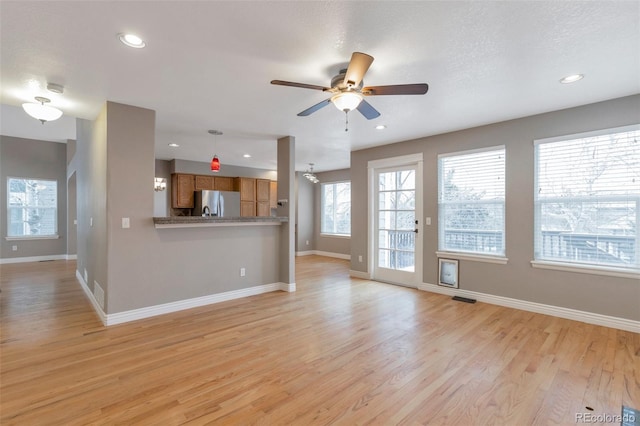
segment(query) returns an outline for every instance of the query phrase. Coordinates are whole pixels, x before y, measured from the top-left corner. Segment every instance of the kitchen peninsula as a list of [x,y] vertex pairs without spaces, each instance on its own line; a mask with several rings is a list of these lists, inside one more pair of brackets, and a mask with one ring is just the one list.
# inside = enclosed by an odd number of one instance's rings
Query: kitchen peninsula
[[180,228],[203,227],[230,226],[253,226],[280,225],[284,222],[288,222],[288,217],[261,217],[257,216],[251,217],[219,217],[197,216],[172,216],[168,217],[153,217],[155,228]]

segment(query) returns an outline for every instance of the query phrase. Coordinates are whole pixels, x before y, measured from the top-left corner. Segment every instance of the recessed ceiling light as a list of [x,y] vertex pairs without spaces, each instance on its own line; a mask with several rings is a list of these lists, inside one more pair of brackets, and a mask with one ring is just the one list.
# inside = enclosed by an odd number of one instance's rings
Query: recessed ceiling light
[[567,84],[576,82],[584,78],[584,75],[582,74],[575,74],[564,77],[558,81],[563,84]]
[[374,128],[377,130],[381,130],[386,129],[387,126],[382,124],[380,125],[378,125]]
[[251,158],[251,155],[249,154],[244,154],[243,157],[246,158]]
[[169,143],[168,146],[174,148],[179,147],[180,145],[176,143]]
[[139,37],[133,34],[129,34],[121,33],[118,36],[121,42],[126,45],[130,47],[137,48],[142,48],[146,46],[146,43]]

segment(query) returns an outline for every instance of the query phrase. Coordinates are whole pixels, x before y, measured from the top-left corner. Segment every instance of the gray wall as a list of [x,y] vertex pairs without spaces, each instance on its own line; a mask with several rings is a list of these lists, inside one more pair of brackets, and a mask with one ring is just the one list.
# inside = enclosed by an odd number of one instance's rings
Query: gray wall
[[[347,255],[351,254],[351,237],[339,237],[327,235],[321,235],[320,231],[321,221],[321,183],[327,183],[346,181],[351,181],[351,173],[350,169],[342,169],[333,171],[316,173],[320,183],[315,185],[314,198],[314,209],[317,213],[314,220],[314,231],[315,250],[325,252]],[[360,219],[366,221],[366,215]]]
[[[66,171],[67,161],[66,144],[4,136],[0,136],[0,231],[1,235],[0,248],[0,259],[41,256],[58,256],[67,254],[67,188]],[[57,181],[57,196],[58,208],[57,215],[58,239],[14,240],[8,241],[4,238],[7,234],[7,177],[44,179]],[[17,251],[11,250],[14,245],[18,247]]]
[[[640,286],[637,279],[624,278],[531,268],[530,262],[533,258],[533,227],[534,149],[533,140],[544,138],[640,123],[640,95],[613,100],[435,136],[369,149],[351,152],[352,208],[351,270],[366,272],[368,240],[367,229],[367,161],[421,152],[424,156],[424,215],[433,218],[432,226],[424,226],[423,282],[437,284],[437,219],[438,215],[437,196],[437,158],[438,154],[499,145],[506,145],[506,245],[508,264],[503,265],[464,260],[460,261],[460,287],[467,290],[635,320],[640,320]],[[356,260],[360,254],[366,259],[362,264]]]
[[314,219],[317,215],[314,203],[314,193],[316,184],[314,184],[304,177],[302,172],[296,172],[296,239],[296,253],[310,251],[315,249],[314,228]]
[[[105,313],[110,314],[260,285],[280,282],[281,226],[222,227],[218,228],[156,229],[153,223],[154,200],[153,179],[156,169],[153,150],[154,146],[155,111],[109,102],[95,121],[78,120],[77,153],[71,163],[77,168],[78,208],[78,269],[82,275],[87,268],[87,284],[93,291],[96,280],[105,291]],[[130,229],[121,228],[122,217],[130,218]],[[240,267],[246,268],[246,277],[239,277]]]
[[213,173],[211,171],[209,162],[200,162],[176,159],[170,161],[171,165],[170,173],[182,173],[208,175],[220,176],[260,178],[261,179],[277,180],[277,171],[222,164],[219,172]]

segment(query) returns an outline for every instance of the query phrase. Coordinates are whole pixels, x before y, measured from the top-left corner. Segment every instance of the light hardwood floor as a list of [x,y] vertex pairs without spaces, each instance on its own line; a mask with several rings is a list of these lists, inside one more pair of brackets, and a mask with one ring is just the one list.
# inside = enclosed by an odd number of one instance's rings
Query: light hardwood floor
[[640,407],[640,335],[481,303],[473,305],[452,301],[449,297],[370,281],[349,278],[346,261],[314,256],[297,258],[297,293],[274,292],[106,328],[101,325],[75,278],[75,261],[1,265],[0,423],[4,425],[147,424],[262,424],[269,425],[380,424],[525,425],[576,424],[576,415],[592,407],[592,414],[619,415],[621,404]]

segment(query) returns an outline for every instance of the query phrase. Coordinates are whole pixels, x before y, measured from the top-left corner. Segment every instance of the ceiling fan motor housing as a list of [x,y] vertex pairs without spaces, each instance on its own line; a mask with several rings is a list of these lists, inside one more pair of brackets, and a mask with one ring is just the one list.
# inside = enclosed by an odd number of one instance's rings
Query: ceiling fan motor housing
[[341,91],[349,89],[356,91],[360,91],[363,86],[363,80],[361,80],[358,86],[349,87],[344,83],[345,75],[348,69],[342,69],[339,74],[332,78],[331,83],[331,88],[340,90]]

